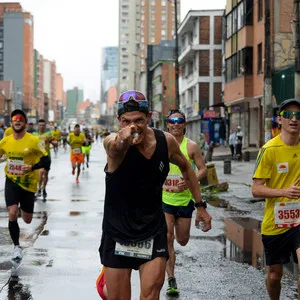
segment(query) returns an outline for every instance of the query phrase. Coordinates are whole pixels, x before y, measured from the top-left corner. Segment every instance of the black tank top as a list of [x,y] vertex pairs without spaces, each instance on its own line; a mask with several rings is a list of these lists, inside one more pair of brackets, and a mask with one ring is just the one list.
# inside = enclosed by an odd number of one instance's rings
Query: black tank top
[[155,134],[156,142],[156,149],[150,159],[145,158],[138,150],[135,146],[131,146],[128,150],[121,164],[116,171],[111,173],[106,171],[108,166],[105,167],[106,177],[106,191],[104,209],[104,214],[102,227],[103,231],[116,241],[120,242],[129,241],[142,241],[153,237],[162,232],[166,232],[166,223],[164,214],[162,208],[162,186],[169,172],[168,145],[164,133],[158,129],[153,129]]

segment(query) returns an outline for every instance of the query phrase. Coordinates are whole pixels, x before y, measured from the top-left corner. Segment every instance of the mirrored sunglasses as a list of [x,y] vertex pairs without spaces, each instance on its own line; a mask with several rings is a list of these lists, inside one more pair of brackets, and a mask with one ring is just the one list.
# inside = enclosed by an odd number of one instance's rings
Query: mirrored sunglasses
[[286,119],[292,119],[294,115],[298,121],[299,119],[300,121],[300,112],[296,112],[287,110],[282,111],[280,112],[280,116],[284,117]]
[[120,104],[120,102],[124,103],[129,101],[132,100],[139,102],[140,101],[146,101],[147,103],[147,100],[143,93],[133,90],[129,90],[131,91],[127,91],[122,94],[121,95],[118,101]]
[[23,115],[17,114],[18,115],[14,115],[11,120],[14,121],[18,121],[25,122],[25,117]]
[[177,117],[173,118],[169,118],[168,121],[170,124],[177,124],[175,123],[181,124],[185,123],[185,119],[180,117]]

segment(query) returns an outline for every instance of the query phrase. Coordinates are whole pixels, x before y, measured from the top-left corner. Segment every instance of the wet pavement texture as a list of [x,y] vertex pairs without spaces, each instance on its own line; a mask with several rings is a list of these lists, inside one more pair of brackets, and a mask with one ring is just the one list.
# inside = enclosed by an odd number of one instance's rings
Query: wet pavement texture
[[[95,286],[95,282],[101,268],[98,251],[101,234],[105,185],[104,169],[106,156],[101,143],[93,146],[91,154],[90,167],[81,174],[79,184],[75,184],[75,177],[71,175],[71,168],[69,160],[69,153],[60,148],[57,157],[52,154],[52,163],[47,191],[48,199],[45,203],[40,199],[36,200],[34,218],[30,225],[26,224],[19,218],[21,233],[20,241],[25,253],[22,263],[18,270],[18,278],[12,278],[10,257],[13,248],[7,227],[7,216],[3,192],[4,180],[3,163],[0,167],[0,300],[8,299],[61,300],[99,299]],[[262,300],[268,298],[265,286],[265,269],[251,266],[251,253],[242,251],[230,238],[230,233],[226,232],[225,220],[233,220],[238,224],[262,220],[264,206],[264,202],[254,201],[251,192],[251,180],[255,162],[232,162],[232,174],[227,175],[223,174],[223,162],[218,160],[215,164],[219,182],[229,182],[228,192],[220,193],[207,207],[213,218],[213,229],[206,234],[192,225],[190,241],[184,248],[175,242],[175,248],[177,257],[175,270],[180,296],[176,298],[166,296],[166,281],[159,299],[187,299],[191,300],[214,299]],[[297,299],[295,277],[286,271],[283,282],[281,299]],[[139,300],[139,286],[138,271],[132,273],[132,299]]]

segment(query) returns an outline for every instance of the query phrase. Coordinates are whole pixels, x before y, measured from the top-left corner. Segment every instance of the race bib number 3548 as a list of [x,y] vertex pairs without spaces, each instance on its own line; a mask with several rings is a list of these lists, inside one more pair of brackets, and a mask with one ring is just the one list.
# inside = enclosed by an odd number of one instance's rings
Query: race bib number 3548
[[146,259],[151,259],[152,255],[153,247],[153,239],[148,240],[139,242],[130,242],[120,243],[116,242],[115,251],[115,255],[119,255],[123,256],[139,258]]

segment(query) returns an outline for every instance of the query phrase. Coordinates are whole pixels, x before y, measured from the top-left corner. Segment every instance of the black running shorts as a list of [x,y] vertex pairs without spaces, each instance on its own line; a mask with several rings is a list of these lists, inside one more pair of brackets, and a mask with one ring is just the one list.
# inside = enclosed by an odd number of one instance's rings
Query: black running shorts
[[19,205],[20,202],[20,207],[24,212],[29,213],[33,213],[34,209],[34,193],[29,191],[25,190],[15,183],[8,178],[6,178],[5,187],[5,196],[6,206]]
[[[101,263],[106,267],[114,268],[127,269],[133,269],[138,270],[141,265],[149,261],[149,260],[145,259],[116,255],[114,253],[116,243],[114,240],[104,233],[102,235],[101,244],[99,250]],[[164,257],[168,260],[169,256],[167,238],[167,233],[159,233],[154,239],[153,250],[151,260],[152,260],[158,257]]]
[[286,232],[282,234],[276,235],[262,235],[262,242],[263,242],[266,259],[266,265],[285,264],[289,262],[291,254],[292,254],[294,262],[298,263],[296,252],[297,249],[300,248],[300,225],[290,229]]

